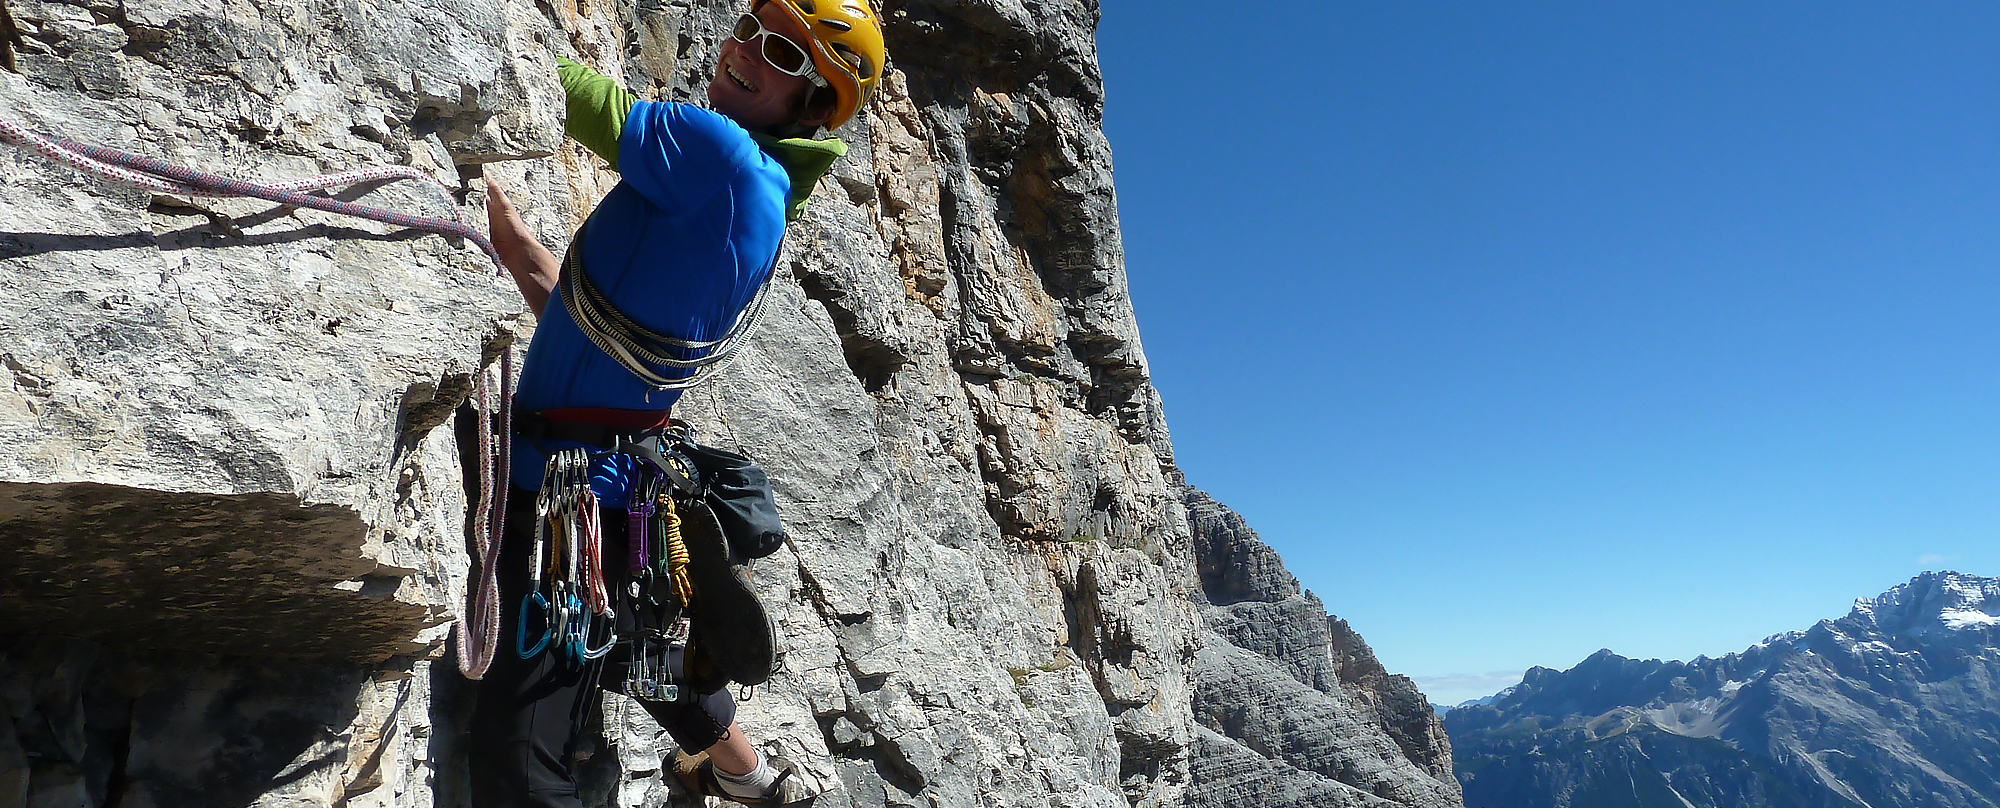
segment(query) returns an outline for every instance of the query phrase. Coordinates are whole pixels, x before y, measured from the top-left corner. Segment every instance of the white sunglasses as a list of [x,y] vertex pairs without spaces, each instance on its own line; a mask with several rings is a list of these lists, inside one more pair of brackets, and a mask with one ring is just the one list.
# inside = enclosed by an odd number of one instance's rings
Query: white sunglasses
[[753,14],[746,13],[739,18],[731,34],[734,40],[747,44],[763,39],[759,50],[764,60],[772,67],[783,73],[806,78],[816,86],[825,87],[827,83],[816,70],[807,51],[789,38],[765,28],[760,19]]

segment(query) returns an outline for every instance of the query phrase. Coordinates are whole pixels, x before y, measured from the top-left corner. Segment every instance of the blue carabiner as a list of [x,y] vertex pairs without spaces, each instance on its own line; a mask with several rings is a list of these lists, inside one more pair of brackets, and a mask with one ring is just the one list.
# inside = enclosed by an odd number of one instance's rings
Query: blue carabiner
[[530,659],[543,651],[549,643],[551,634],[547,619],[539,640],[530,648],[528,644],[527,622],[531,607],[539,609],[546,615],[549,607],[548,601],[537,591],[524,596],[518,620],[517,633],[517,655],[523,659]]
[[562,649],[573,661],[580,662],[588,658],[584,656],[588,616],[584,611],[581,599],[571,592],[563,602],[562,610],[565,618],[562,624],[562,636],[558,638]]

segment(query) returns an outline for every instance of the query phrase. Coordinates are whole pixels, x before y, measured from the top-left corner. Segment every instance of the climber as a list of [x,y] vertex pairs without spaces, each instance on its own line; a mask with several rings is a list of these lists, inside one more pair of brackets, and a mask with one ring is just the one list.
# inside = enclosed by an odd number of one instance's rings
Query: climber
[[[488,176],[488,212],[493,244],[538,320],[515,395],[512,485],[498,567],[504,643],[479,682],[469,742],[474,806],[579,806],[572,769],[579,726],[600,688],[671,695],[637,699],[683,749],[675,771],[695,791],[749,805],[798,805],[816,796],[794,762],[760,753],[736,722],[728,682],[761,683],[772,668],[772,625],[735,562],[775,548],[743,551],[696,505],[684,530],[669,498],[651,488],[677,478],[659,454],[640,450],[675,428],[668,415],[680,392],[726,363],[756,320],[786,224],[799,216],[816,182],[846,150],[841,140],[811,136],[844,125],[868,99],[885,67],[881,26],[866,0],[756,0],[722,41],[705,105],[643,101],[581,64],[558,57],[558,74],[567,97],[566,132],[620,171],[621,180],[591,212],[562,261],[536,241],[498,183]],[[655,567],[644,555],[662,530],[685,542],[686,597],[699,607],[691,626],[683,620],[671,664],[644,642],[674,635],[606,604],[651,591],[637,580]],[[602,576],[595,582],[542,584],[544,552]],[[681,664],[687,676],[672,680],[660,671]],[[602,533],[600,548],[573,541]]]

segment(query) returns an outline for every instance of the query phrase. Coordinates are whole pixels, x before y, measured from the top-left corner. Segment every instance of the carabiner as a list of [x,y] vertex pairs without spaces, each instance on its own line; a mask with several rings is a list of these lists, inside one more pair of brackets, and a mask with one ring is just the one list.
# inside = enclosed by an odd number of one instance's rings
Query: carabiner
[[[517,655],[522,659],[529,659],[542,652],[550,642],[551,628],[547,619],[548,601],[538,590],[524,596],[517,623]],[[527,622],[531,607],[542,610],[545,616],[545,623],[543,631],[539,639],[532,647],[528,647]]]
[[[594,660],[602,657],[612,649],[617,643],[617,635],[615,629],[615,622],[609,618],[603,621],[610,626],[606,639],[598,648],[593,649],[587,648],[588,629],[579,635],[578,650],[582,660]],[[586,619],[585,624],[586,628],[590,621]]]
[[577,615],[572,603],[576,599],[565,582],[557,581],[551,584],[551,603],[550,608],[554,616],[552,620],[551,633],[556,643],[560,646],[567,645],[574,630],[573,626],[576,621]]

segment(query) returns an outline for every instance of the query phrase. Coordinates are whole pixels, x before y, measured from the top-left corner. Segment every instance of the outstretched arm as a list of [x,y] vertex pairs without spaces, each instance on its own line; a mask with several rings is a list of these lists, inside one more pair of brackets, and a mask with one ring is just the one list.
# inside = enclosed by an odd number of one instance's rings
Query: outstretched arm
[[626,119],[638,98],[612,80],[572,60],[557,55],[558,76],[566,95],[565,133],[590,149],[608,162],[613,170],[618,170],[620,140]]
[[496,180],[489,174],[485,176],[487,187],[487,206],[490,238],[505,267],[513,277],[531,311],[539,318],[557,282],[561,268],[560,261],[535,238]]

